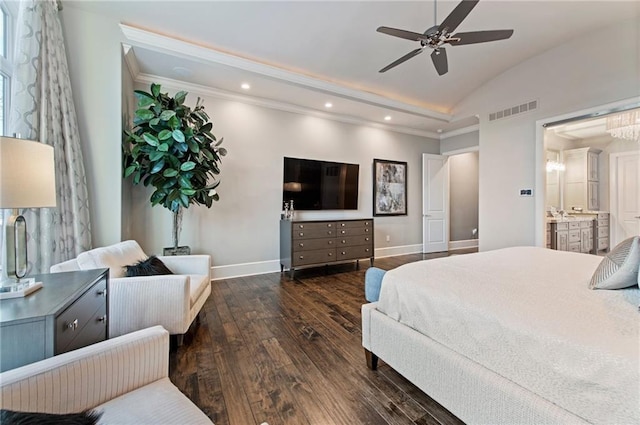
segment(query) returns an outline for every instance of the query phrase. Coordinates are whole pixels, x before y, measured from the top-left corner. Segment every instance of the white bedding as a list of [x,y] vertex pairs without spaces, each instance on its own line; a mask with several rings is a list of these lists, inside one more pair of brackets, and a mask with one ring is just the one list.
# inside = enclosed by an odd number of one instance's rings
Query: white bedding
[[518,247],[407,264],[386,273],[382,285],[378,310],[510,380],[590,422],[603,424],[640,423],[639,290],[635,288],[611,291],[587,289],[589,281],[602,257],[530,247]]

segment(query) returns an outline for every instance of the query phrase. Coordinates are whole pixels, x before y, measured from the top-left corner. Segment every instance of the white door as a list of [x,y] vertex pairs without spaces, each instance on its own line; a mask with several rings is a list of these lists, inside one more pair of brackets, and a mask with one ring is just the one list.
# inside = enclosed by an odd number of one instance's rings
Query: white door
[[611,168],[611,209],[612,215],[611,219],[612,229],[611,234],[612,240],[610,245],[612,248],[625,239],[634,236],[640,235],[640,152],[612,154],[610,158]]
[[446,156],[427,154],[423,154],[423,252],[426,253],[448,251],[449,233],[449,176],[448,159]]

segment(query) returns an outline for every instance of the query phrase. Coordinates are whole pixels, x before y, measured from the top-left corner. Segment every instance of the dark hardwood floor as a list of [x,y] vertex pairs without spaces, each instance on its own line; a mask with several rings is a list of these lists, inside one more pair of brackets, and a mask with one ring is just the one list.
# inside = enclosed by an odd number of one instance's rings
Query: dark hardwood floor
[[[381,361],[377,371],[371,371],[366,366],[361,340],[361,322],[360,307],[364,302],[364,274],[369,265],[369,261],[362,261],[359,271],[351,264],[300,270],[293,282],[288,275],[276,273],[217,281],[212,282],[212,293],[202,310],[200,323],[187,334],[184,345],[172,351],[170,358],[170,378],[216,425],[285,424],[461,424],[459,420]],[[421,254],[384,258],[375,261],[375,267],[390,269],[409,262],[446,255],[442,253],[428,256]]]

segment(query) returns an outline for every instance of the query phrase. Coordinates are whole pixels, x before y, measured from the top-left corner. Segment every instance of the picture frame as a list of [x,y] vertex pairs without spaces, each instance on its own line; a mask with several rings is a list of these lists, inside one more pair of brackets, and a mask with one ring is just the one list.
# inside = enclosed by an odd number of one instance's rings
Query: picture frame
[[407,215],[407,162],[378,159],[374,159],[373,164],[373,216],[396,216]]

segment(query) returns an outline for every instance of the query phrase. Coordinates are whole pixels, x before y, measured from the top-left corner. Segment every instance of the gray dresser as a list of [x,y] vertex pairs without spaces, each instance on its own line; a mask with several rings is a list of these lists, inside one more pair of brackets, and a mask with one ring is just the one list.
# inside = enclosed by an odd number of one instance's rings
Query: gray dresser
[[331,264],[343,262],[369,258],[373,265],[374,253],[374,228],[372,219],[357,219],[353,220],[330,220],[316,221],[280,220],[280,252],[281,272],[289,268],[292,279],[297,268]]
[[107,305],[108,269],[101,269],[48,274],[34,276],[37,281],[43,282],[42,288],[25,297],[0,300],[0,371],[11,369],[108,339]]

